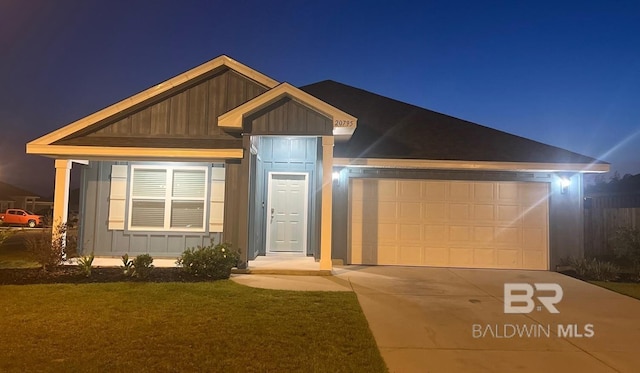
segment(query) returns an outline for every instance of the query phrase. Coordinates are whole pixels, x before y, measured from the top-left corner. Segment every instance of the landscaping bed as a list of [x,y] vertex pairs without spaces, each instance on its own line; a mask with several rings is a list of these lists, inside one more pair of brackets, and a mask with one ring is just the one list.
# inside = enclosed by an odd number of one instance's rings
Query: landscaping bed
[[101,283],[124,282],[198,282],[211,280],[206,277],[199,277],[188,274],[180,268],[174,267],[158,267],[153,269],[147,278],[143,279],[131,276],[127,276],[123,273],[123,269],[115,267],[94,267],[89,277],[81,273],[80,269],[76,266],[70,265],[63,265],[46,272],[39,268],[0,268],[0,285],[54,284],[55,283]]

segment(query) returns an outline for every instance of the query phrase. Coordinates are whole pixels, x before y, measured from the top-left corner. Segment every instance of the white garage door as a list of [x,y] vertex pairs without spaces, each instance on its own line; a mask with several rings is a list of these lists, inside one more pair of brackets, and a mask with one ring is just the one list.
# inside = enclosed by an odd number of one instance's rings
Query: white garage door
[[350,187],[350,264],[408,265],[483,268],[548,269],[548,183],[424,180],[371,179],[352,179]]

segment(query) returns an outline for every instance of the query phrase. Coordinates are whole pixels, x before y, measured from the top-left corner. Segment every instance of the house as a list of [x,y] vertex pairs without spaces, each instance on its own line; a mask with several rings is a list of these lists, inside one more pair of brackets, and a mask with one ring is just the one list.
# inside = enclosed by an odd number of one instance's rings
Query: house
[[583,173],[609,171],[608,163],[418,107],[332,81],[325,81],[300,88],[276,81],[228,57],[222,56],[28,143],[26,152],[55,158],[56,169],[54,218],[59,222],[66,220],[70,169],[74,163],[82,166],[80,238],[82,250],[104,256],[149,253],[155,257],[176,257],[186,248],[214,241],[228,241],[242,250],[242,266],[260,255],[287,255],[314,256],[321,269],[331,269],[332,263],[539,269],[554,269],[561,257],[583,254],[582,223]]
[[35,212],[51,208],[53,204],[51,201],[47,201],[37,194],[4,182],[0,182],[0,212],[4,212],[6,209],[13,208],[27,210]]

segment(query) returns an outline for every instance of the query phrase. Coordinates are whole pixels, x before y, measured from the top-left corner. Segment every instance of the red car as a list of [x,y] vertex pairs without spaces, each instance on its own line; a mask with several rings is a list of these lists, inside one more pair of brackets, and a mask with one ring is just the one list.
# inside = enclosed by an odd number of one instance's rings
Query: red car
[[0,224],[11,225],[20,225],[27,226],[32,228],[43,225],[43,216],[33,214],[33,213],[20,209],[7,209],[5,213],[0,214]]

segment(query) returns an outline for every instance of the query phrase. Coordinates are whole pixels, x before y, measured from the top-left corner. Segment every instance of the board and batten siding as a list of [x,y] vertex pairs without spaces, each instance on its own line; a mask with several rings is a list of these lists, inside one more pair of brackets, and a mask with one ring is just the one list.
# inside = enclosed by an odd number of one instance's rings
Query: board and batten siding
[[[189,86],[179,87],[151,102],[145,102],[144,106],[137,107],[124,111],[116,117],[109,118],[56,142],[60,145],[129,146],[159,146],[154,142],[163,141],[162,147],[184,147],[179,144],[185,141],[195,147],[220,148],[228,147],[223,141],[231,141],[235,145],[236,137],[227,133],[216,124],[218,116],[248,101],[265,92],[267,88],[225,67],[223,70],[214,72],[195,82],[190,82]],[[141,137],[152,142],[140,142]],[[215,139],[219,143],[211,143]],[[202,140],[207,138],[209,142]]]
[[245,118],[245,130],[253,135],[306,135],[313,136],[332,135],[333,131],[333,125],[331,119],[304,105],[296,101],[289,98],[284,98]]
[[[186,248],[207,245],[213,240],[217,243],[221,241],[222,232],[213,232],[222,226],[222,213],[219,208],[211,208],[208,221],[209,225],[207,232],[164,232],[126,231],[126,221],[121,212],[126,212],[128,181],[130,166],[129,162],[92,161],[82,169],[81,184],[83,191],[80,211],[82,222],[80,226],[78,247],[81,254],[93,253],[99,256],[120,256],[127,253],[131,256],[148,253],[154,257],[178,257]],[[210,178],[213,185],[209,200],[210,206],[214,207],[217,204],[224,203],[224,197],[213,191],[215,189],[224,191],[224,168],[214,166],[210,171]],[[125,195],[122,197],[123,187]]]

